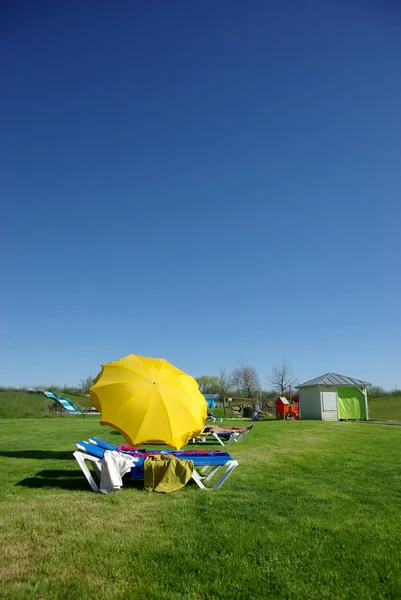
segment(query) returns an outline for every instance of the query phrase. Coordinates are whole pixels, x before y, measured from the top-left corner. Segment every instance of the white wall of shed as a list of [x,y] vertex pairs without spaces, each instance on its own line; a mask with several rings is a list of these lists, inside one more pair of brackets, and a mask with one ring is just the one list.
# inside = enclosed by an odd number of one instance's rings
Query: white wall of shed
[[320,389],[316,386],[313,387],[301,388],[299,392],[300,400],[300,411],[301,419],[308,420],[322,420],[322,414]]

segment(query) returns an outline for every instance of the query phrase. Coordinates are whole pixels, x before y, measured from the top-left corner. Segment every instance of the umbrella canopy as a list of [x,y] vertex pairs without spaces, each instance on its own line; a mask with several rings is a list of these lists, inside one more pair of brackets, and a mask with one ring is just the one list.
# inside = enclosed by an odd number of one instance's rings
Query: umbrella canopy
[[110,426],[116,429],[133,445],[144,443],[162,443],[174,448],[179,449],[186,444],[191,437],[196,437],[202,431],[207,414],[207,406],[204,396],[200,393],[197,382],[193,378],[164,360],[131,355],[114,362],[105,364],[90,389],[91,402],[101,413],[101,424]]

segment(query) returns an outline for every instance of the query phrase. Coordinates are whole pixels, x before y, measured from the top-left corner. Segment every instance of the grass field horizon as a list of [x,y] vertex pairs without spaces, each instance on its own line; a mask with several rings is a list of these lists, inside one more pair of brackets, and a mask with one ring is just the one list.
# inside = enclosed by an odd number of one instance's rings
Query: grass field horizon
[[0,419],[0,458],[2,485],[0,489],[0,519],[3,545],[0,559],[1,598],[24,599],[50,598],[180,600],[257,598],[292,599],[398,598],[400,586],[400,525],[401,519],[399,453],[401,430],[373,424],[278,421],[260,421],[242,443],[228,447],[240,465],[217,492],[203,492],[192,484],[169,496],[145,492],[140,484],[128,484],[122,491],[104,496],[92,493],[72,455],[76,442],[95,435],[116,443],[120,436],[108,427],[100,427],[98,415],[55,419]]
[[[60,416],[50,410],[54,402],[41,394],[29,394],[22,390],[10,389],[0,390],[0,419],[5,418],[36,418]],[[369,398],[369,420],[401,422],[401,393],[398,395],[388,395],[375,398]],[[89,396],[84,394],[73,394],[66,392],[58,391],[59,394],[68,398],[80,409],[89,408],[91,404]],[[224,410],[221,408],[211,410],[218,416],[224,417]],[[238,417],[238,414],[227,408],[227,416],[231,418]],[[66,417],[76,418],[75,415],[65,415]]]

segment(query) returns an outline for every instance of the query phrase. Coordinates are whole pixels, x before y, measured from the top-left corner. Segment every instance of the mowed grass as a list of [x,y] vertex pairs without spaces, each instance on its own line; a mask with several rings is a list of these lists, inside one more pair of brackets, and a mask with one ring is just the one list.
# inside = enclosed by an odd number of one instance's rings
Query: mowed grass
[[391,395],[382,397],[369,399],[369,418],[373,420],[384,421],[390,421],[401,422],[401,395]]
[[72,457],[75,441],[97,435],[115,443],[122,439],[108,428],[100,428],[98,416],[52,419],[0,420],[0,523],[1,529],[0,598],[25,599],[196,599],[272,598],[277,599],[371,599],[400,598],[401,585],[401,501],[400,461],[401,429],[371,424],[280,421],[259,422],[241,444],[230,446],[230,452],[241,463],[219,491],[203,492],[193,484],[169,496],[145,492],[139,484],[128,484],[121,492],[104,495],[94,495]]

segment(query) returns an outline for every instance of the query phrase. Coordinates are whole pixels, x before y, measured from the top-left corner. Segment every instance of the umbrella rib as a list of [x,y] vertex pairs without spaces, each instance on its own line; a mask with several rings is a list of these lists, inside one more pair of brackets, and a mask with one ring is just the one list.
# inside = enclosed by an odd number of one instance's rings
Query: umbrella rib
[[[172,441],[173,437],[173,433],[172,429],[171,424],[169,413],[167,408],[166,403],[161,393],[158,390],[158,394],[161,401],[162,401],[165,413],[166,419],[167,420],[170,432],[170,438]],[[139,434],[141,427],[138,431],[138,435]]]
[[176,397],[175,399],[185,410],[192,419],[194,419],[193,415],[189,408],[188,407],[180,398]]
[[166,403],[163,397],[159,391],[159,394],[163,402],[163,406],[164,406],[167,417],[168,422],[170,431],[170,438],[172,441],[173,437],[173,433],[172,429],[170,416],[168,411]]
[[124,405],[131,401],[132,396],[128,397],[124,400],[117,406],[114,409],[110,410],[109,417],[113,417],[112,416],[115,412],[120,411],[123,406],[124,408]]
[[[108,363],[102,365],[103,370],[107,367],[117,368],[123,370],[128,370],[140,375],[142,377],[144,377],[143,373],[141,372],[140,368],[130,365],[128,366],[123,364],[118,364],[118,361],[114,362]],[[149,377],[150,379],[150,377],[147,373],[147,377]]]
[[[98,389],[100,388],[104,388],[110,386],[115,386],[116,384],[116,382],[110,382],[98,385],[100,384],[95,384],[94,388]],[[123,380],[118,382],[118,386],[120,384],[132,384],[132,381],[130,380]]]

